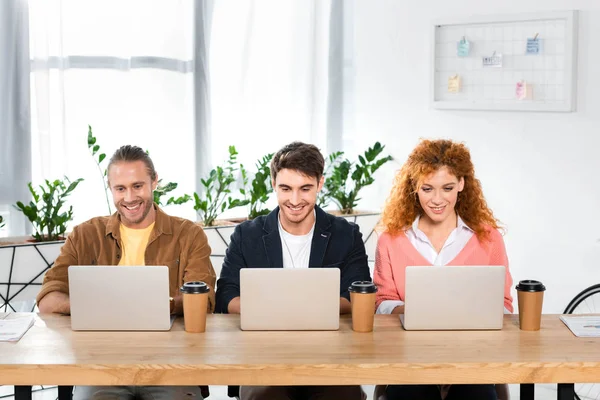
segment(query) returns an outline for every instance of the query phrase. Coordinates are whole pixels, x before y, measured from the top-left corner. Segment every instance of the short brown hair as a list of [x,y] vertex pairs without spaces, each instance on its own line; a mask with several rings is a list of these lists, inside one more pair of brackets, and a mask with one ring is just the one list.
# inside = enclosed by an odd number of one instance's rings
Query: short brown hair
[[148,153],[141,148],[137,146],[128,145],[124,145],[114,152],[110,160],[107,168],[107,172],[113,164],[120,162],[130,162],[141,161],[145,164],[152,181],[155,181],[157,177],[157,173],[155,169],[154,165]]
[[325,160],[323,156],[317,147],[313,145],[300,142],[292,142],[281,149],[275,154],[271,162],[271,176],[274,181],[278,172],[283,169],[289,169],[296,170],[307,176],[316,178],[318,182],[323,177]]

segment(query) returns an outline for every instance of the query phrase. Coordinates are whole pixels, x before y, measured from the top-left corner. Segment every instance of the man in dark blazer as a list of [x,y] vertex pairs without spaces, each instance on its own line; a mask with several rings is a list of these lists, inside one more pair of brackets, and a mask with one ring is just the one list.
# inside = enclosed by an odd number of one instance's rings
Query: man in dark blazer
[[[317,196],[323,185],[324,158],[316,146],[294,141],[275,154],[271,163],[272,184],[277,197],[279,206],[266,216],[262,216],[237,226],[232,236],[217,285],[215,312],[228,313],[240,313],[240,268],[339,268],[341,273],[340,292],[340,314],[351,312],[348,288],[353,281],[371,281],[365,249],[359,227],[342,218],[328,214],[316,206]],[[268,387],[249,386],[240,388],[241,400],[256,400],[301,399],[318,398],[322,400],[337,399],[360,400],[365,396],[359,386],[328,386]]]

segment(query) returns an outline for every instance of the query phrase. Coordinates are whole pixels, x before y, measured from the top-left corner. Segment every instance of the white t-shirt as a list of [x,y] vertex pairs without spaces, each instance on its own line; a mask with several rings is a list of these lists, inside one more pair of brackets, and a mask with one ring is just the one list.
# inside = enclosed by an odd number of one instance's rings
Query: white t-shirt
[[293,235],[284,230],[278,217],[279,232],[282,245],[283,267],[286,268],[308,268],[311,250],[311,246],[315,223],[311,228],[310,232],[305,235]]

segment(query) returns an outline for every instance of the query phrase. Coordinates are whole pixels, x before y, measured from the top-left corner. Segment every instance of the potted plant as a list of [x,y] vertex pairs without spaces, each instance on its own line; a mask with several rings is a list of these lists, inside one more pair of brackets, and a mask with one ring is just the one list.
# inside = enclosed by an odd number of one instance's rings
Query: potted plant
[[80,178],[72,182],[66,176],[63,180],[45,181],[46,186],[40,185],[40,194],[34,189],[31,182],[28,184],[29,190],[33,198],[27,206],[19,200],[14,206],[25,215],[33,225],[34,230],[33,237],[35,242],[64,240],[64,235],[67,227],[66,224],[73,219],[73,207],[70,205],[67,211],[61,212],[65,204],[65,200],[83,179]]
[[377,236],[374,230],[380,218],[380,212],[358,212],[356,208],[360,200],[359,193],[362,189],[374,183],[374,173],[387,162],[392,160],[391,156],[383,156],[382,153],[385,147],[378,142],[371,146],[363,154],[358,156],[358,160],[353,162],[344,157],[344,152],[334,152],[327,157],[327,165],[325,173],[325,182],[317,203],[324,209],[331,203],[337,205],[337,210],[329,211],[359,225],[362,233],[370,265],[374,264]]
[[249,186],[248,183],[248,175],[243,165],[240,166],[243,183],[243,189],[239,191],[244,195],[245,199],[250,206],[248,215],[248,219],[253,219],[259,216],[269,214],[271,210],[265,207],[273,190],[271,183],[270,167],[270,163],[275,153],[270,153],[257,160],[256,165],[257,170]]
[[[237,157],[238,153],[235,146],[229,146],[229,157],[224,166],[218,166],[210,171],[208,177],[200,180],[203,187],[202,196],[194,192],[194,208],[203,227],[210,227],[218,225],[232,225],[235,221],[217,220],[218,217],[227,210],[246,205],[250,202],[245,199],[236,199],[231,196],[231,186],[235,183],[236,179],[235,174],[238,170],[237,163]],[[240,189],[240,194],[245,194],[244,189]]]
[[378,142],[376,142],[373,147],[369,147],[363,154],[358,156],[358,162],[352,162],[345,158],[343,159],[344,152],[334,152],[327,158],[328,162],[328,166],[325,172],[326,178],[324,186],[319,199],[319,205],[325,207],[332,201],[338,208],[340,215],[350,215],[355,214],[355,209],[360,199],[358,195],[363,188],[374,183],[374,179],[373,174],[383,165],[387,162],[392,160],[392,156],[384,156],[380,157],[385,147]]
[[11,261],[7,269],[9,271],[7,284],[0,287],[2,298],[0,305],[6,311],[32,311],[35,306],[35,296],[39,290],[45,272],[51,265],[60,252],[60,248],[64,242],[67,223],[73,219],[73,206],[66,207],[65,199],[75,190],[82,179],[71,181],[66,177],[52,181],[47,180],[36,190],[30,181],[28,187],[33,199],[28,204],[18,201],[14,207],[23,213],[32,224],[34,229],[33,237],[28,240],[18,242],[6,243],[0,247],[0,257]]
[[[271,211],[264,206],[273,190],[270,184],[270,171],[269,164],[273,154],[268,154],[259,159],[256,164],[257,170],[251,182],[249,182],[248,173],[243,164],[237,165],[237,152],[235,146],[230,146],[228,159],[223,166],[219,166],[209,172],[208,177],[200,180],[203,187],[202,196],[194,192],[194,207],[204,228],[212,251],[211,260],[218,276],[229,243],[229,239],[237,223],[263,215],[267,214]],[[228,210],[249,205],[248,213],[246,218],[222,220],[217,219],[219,215]],[[236,174],[239,170],[241,177],[241,186],[239,190],[240,198],[235,198],[231,195],[233,186],[237,180]]]

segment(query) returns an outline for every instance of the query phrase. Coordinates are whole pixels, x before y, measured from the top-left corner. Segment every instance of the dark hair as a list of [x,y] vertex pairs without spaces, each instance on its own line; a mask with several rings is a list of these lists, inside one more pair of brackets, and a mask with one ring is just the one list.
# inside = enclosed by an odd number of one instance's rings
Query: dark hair
[[130,145],[124,145],[114,152],[110,160],[107,169],[108,171],[112,165],[119,162],[130,162],[141,161],[145,164],[152,181],[155,181],[157,177],[157,174],[153,163],[146,151],[139,147]]
[[294,142],[285,146],[275,154],[271,162],[271,176],[274,181],[278,172],[283,169],[289,169],[296,170],[305,175],[311,177],[315,177],[318,181],[323,176],[325,160],[323,156],[317,147],[311,144],[307,144],[300,142]]

